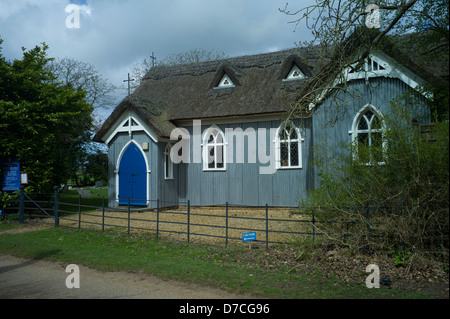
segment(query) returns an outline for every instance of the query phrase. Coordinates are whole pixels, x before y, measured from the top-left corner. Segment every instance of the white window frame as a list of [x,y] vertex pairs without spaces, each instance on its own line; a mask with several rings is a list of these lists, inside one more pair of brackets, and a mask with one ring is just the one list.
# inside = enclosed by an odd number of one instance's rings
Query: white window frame
[[[298,66],[295,64],[294,64],[285,79],[282,80],[285,81],[292,81],[299,80],[305,78],[305,76]],[[297,74],[299,75],[296,75]]]
[[[299,128],[291,121],[284,121],[280,126],[277,131],[275,136],[276,150],[275,154],[276,158],[276,169],[302,169],[302,144],[304,140],[302,136]],[[298,157],[298,165],[292,165],[291,160],[291,143],[297,143]],[[288,160],[287,165],[282,165],[281,160],[281,144],[286,142],[288,151]],[[296,132],[297,138],[293,139],[290,138],[290,134],[287,134],[288,138],[289,139],[283,140],[279,137],[282,131],[287,129],[289,127]]]
[[171,143],[167,143],[164,153],[164,174],[165,180],[172,180],[174,179],[173,174],[173,163],[170,156],[172,145]]
[[[364,79],[368,80],[369,77],[388,76],[392,71],[392,67],[385,61],[381,59],[375,55],[371,54],[363,63],[360,69],[356,70],[352,70],[351,68],[346,69],[345,74],[348,80]],[[353,66],[351,67],[356,67],[356,62]]]
[[[203,141],[202,147],[203,147],[202,153],[203,161],[203,171],[226,171],[226,144],[225,135],[221,129],[217,126],[213,125],[205,131],[203,137],[202,141]],[[218,155],[217,148],[222,147],[223,167],[217,167],[218,162],[217,159],[217,153]],[[209,150],[210,146],[214,148],[214,167],[209,167]],[[222,137],[222,142],[218,142],[217,139],[219,135]],[[213,134],[213,141],[209,142],[209,137]]]
[[224,74],[222,78],[218,84],[214,89],[229,88],[235,87],[235,85],[228,75],[226,74]]
[[[354,118],[351,131],[348,132],[351,136],[352,144],[356,146],[353,154],[353,158],[355,161],[358,160],[358,149],[357,145],[358,141],[358,135],[365,133],[369,134],[369,147],[371,144],[371,136],[370,136],[372,132],[377,133],[381,133],[382,137],[382,146],[383,154],[385,157],[387,144],[384,138],[385,134],[385,123],[381,112],[374,106],[368,103],[359,110]],[[363,130],[359,129],[358,128],[360,122],[364,117],[367,122],[365,115],[367,111],[370,111],[377,117],[381,124],[381,129],[371,129],[373,118],[368,123],[368,128]],[[371,157],[368,162],[363,164],[368,165],[374,165]],[[384,165],[386,162],[382,161],[376,163],[379,165]]]

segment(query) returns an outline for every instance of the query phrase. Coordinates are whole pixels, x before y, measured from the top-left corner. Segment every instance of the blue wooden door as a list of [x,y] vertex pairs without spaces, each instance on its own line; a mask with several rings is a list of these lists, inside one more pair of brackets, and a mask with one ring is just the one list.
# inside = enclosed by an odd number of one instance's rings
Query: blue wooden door
[[118,196],[119,200],[119,205],[128,205],[129,198],[131,205],[147,206],[147,170],[145,160],[143,155],[135,144],[131,143],[127,148],[122,156],[119,167],[119,192]]

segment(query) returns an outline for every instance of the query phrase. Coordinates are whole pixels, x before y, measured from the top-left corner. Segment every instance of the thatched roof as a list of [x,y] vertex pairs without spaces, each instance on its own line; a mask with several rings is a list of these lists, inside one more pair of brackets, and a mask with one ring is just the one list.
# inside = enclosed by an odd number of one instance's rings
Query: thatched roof
[[[279,80],[285,77],[295,62],[305,74],[310,76],[317,63],[314,55],[310,54],[307,49],[292,49],[278,52],[233,58],[221,61],[214,61],[187,65],[169,66],[163,66],[152,68],[144,78],[143,82],[133,94],[140,95],[163,101],[167,104],[170,117],[172,121],[190,119],[249,115],[282,112],[289,108],[288,97],[290,92],[297,92],[304,84],[304,80],[285,82]],[[215,89],[225,72],[236,85],[232,88]]]
[[[168,137],[177,120],[185,120],[261,114],[280,113],[289,110],[289,102],[293,97],[292,93],[300,91],[307,80],[283,81],[295,63],[307,77],[311,77],[319,62],[316,54],[309,48],[284,50],[277,52],[239,57],[222,60],[183,65],[163,66],[154,67],[147,73],[139,87],[119,104],[94,137],[94,141],[100,142],[109,129],[126,109],[131,109],[162,137]],[[225,72],[234,83],[236,87],[219,89],[215,88]]]
[[98,132],[94,136],[93,140],[97,142],[103,142],[103,138],[111,127],[112,127],[125,111],[133,111],[142,120],[157,134],[162,137],[170,136],[170,133],[176,126],[170,122],[170,119],[166,111],[167,107],[165,103],[142,96],[132,94],[125,98],[114,110],[104,123]]
[[[125,110],[131,109],[143,120],[161,137],[169,137],[177,121],[184,120],[214,118],[263,114],[281,114],[289,109],[290,103],[308,90],[308,82],[316,76],[320,70],[327,67],[324,61],[320,60],[316,50],[309,48],[297,48],[276,52],[231,58],[224,60],[181,65],[153,67],[145,76],[139,87],[119,104],[94,137],[94,141],[101,142],[108,131]],[[291,81],[283,81],[295,63],[306,77],[306,79]],[[229,88],[215,88],[225,73],[236,86]],[[407,67],[423,74],[423,72],[409,61]]]

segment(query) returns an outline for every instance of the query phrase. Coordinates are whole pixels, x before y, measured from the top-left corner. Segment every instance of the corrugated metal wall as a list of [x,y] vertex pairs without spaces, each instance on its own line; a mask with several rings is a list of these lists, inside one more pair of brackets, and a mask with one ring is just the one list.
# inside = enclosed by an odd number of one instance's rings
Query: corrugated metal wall
[[[316,147],[326,139],[328,149],[332,153],[327,156],[335,156],[343,151],[341,143],[351,143],[351,136],[349,132],[352,128],[352,124],[354,119],[357,114],[365,105],[370,104],[380,111],[381,114],[385,116],[391,112],[391,102],[394,99],[411,90],[411,88],[402,81],[398,79],[388,78],[373,78],[368,84],[363,80],[357,80],[349,83],[349,89],[360,93],[361,97],[353,100],[349,94],[343,94],[338,97],[344,101],[350,101],[340,107],[338,115],[332,99],[329,99],[317,107],[313,115],[314,139]],[[413,105],[406,106],[416,110],[411,115],[420,117],[422,122],[427,122],[431,119],[428,108],[424,107],[420,110],[420,106],[425,106],[425,100],[423,96],[416,94],[416,98]],[[340,119],[332,125],[327,125],[336,115]],[[318,171],[316,170],[315,184],[319,185]]]
[[[203,171],[203,163],[193,163],[194,150],[193,145],[193,126],[184,127],[189,131],[191,148],[190,163],[175,164],[173,172],[174,180],[166,180],[164,172],[164,158],[165,142],[154,143],[144,132],[133,132],[133,139],[140,145],[145,142],[149,143],[149,150],[144,152],[150,167],[150,207],[156,207],[156,199],[163,201],[162,206],[175,205],[190,200],[192,205],[221,205],[227,203],[241,205],[261,206],[265,205],[294,207],[298,205],[299,199],[306,198],[308,192],[318,185],[318,170],[313,166],[314,146],[326,139],[332,155],[341,151],[341,143],[351,141],[350,131],[354,117],[363,106],[369,104],[375,106],[383,115],[390,111],[390,100],[411,89],[399,79],[380,78],[370,80],[369,85],[363,80],[352,81],[349,85],[351,89],[359,92],[362,97],[349,102],[342,108],[334,125],[325,125],[329,120],[336,116],[336,109],[330,99],[317,107],[312,119],[296,120],[295,124],[300,128],[303,140],[302,147],[302,168],[277,170],[272,174],[260,175],[260,167],[269,164],[261,164],[256,153],[256,163],[249,163],[247,156],[249,148],[247,138],[244,144],[244,163],[236,163],[236,141],[234,141],[233,163],[227,163],[225,171]],[[119,133],[109,144],[109,205],[116,206],[116,167],[119,155],[130,139],[127,133]],[[258,138],[258,129],[266,129],[266,149],[268,155],[272,141],[269,129],[277,129],[281,122],[277,120],[269,121],[235,123],[217,126],[225,133],[226,128],[234,129],[240,127],[244,131],[248,128],[254,128],[257,144],[261,142]],[[211,125],[202,125],[201,133]],[[350,96],[341,96],[343,100],[350,99]],[[270,154],[274,162],[275,154]]]
[[[236,139],[234,139],[233,163],[226,163],[226,171],[203,171],[203,163],[193,163],[193,154],[191,154],[191,163],[184,165],[182,178],[186,178],[186,189],[181,192],[180,200],[190,200],[192,205],[218,205],[227,203],[241,205],[262,206],[266,204],[273,206],[297,206],[299,197],[305,197],[310,185],[312,171],[309,165],[310,158],[308,154],[311,146],[311,119],[294,122],[301,129],[301,133],[304,140],[302,144],[302,168],[277,170],[272,174],[260,174],[260,168],[270,164],[261,164],[258,156],[256,153],[256,163],[249,163],[247,155],[249,151],[248,139],[244,138],[244,163],[236,163]],[[244,131],[248,128],[254,128],[257,144],[261,142],[258,138],[258,129],[265,129],[266,154],[268,155],[273,140],[270,136],[270,129],[277,129],[280,125],[280,121],[263,121],[265,122],[235,123],[228,125],[217,125],[224,133],[227,128],[234,129],[240,126]],[[209,125],[201,125],[202,132],[210,127]],[[192,137],[192,127],[186,127]],[[274,154],[270,154],[274,165]],[[193,141],[191,137],[191,151],[193,148]],[[180,186],[184,183],[180,179]]]

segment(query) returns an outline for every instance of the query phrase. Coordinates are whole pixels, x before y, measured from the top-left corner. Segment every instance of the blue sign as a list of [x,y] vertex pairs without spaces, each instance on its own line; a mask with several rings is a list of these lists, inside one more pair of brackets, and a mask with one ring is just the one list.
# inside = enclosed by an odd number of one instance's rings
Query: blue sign
[[243,233],[242,236],[242,241],[244,242],[251,241],[255,241],[256,239],[256,232],[250,232],[248,233]]
[[16,191],[20,190],[20,163],[18,157],[6,157],[1,160],[1,183],[2,191]]

